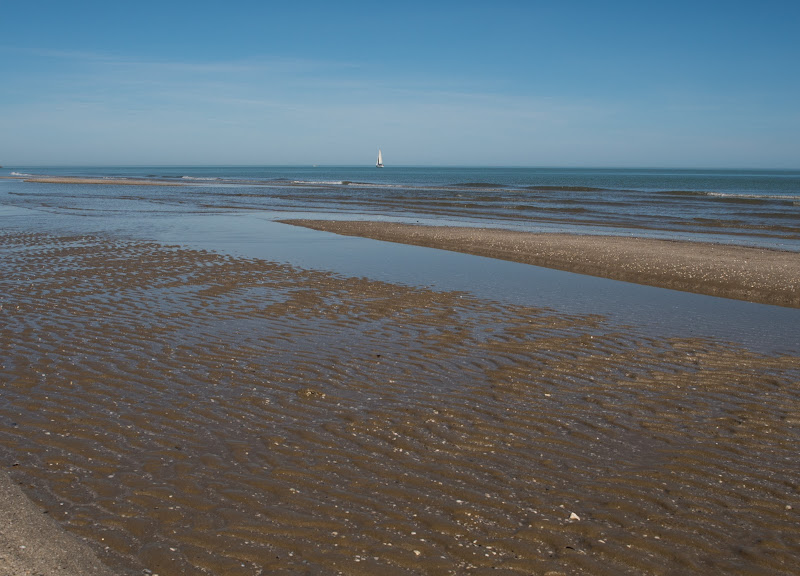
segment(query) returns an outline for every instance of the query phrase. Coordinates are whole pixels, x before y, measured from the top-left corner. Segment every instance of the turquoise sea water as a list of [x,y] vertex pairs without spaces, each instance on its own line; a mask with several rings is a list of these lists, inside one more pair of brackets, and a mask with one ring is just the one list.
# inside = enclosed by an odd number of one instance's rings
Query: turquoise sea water
[[100,197],[109,210],[146,209],[146,205],[156,212],[171,209],[212,211],[258,210],[272,212],[310,212],[352,217],[382,218],[543,231],[636,235],[768,246],[800,252],[800,171],[514,168],[350,167],[8,167],[0,170],[0,176],[18,175],[89,176],[105,178],[131,178],[184,183],[184,187],[133,188],[123,191],[110,187],[47,187],[36,191],[37,195],[23,195],[6,201],[20,205],[36,204],[37,198],[58,210],[100,209]]

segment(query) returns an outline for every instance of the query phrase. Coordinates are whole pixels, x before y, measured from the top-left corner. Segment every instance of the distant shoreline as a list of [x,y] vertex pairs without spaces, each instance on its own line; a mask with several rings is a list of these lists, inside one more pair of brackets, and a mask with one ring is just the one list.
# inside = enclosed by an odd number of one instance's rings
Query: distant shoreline
[[21,180],[25,182],[59,184],[88,184],[111,185],[132,185],[163,186],[184,186],[185,184],[181,182],[168,182],[161,180],[138,179],[116,178],[84,177],[68,177],[60,176],[56,177],[48,176],[29,176],[4,176],[0,178],[7,179]]
[[557,233],[532,233],[497,229],[417,225],[385,222],[308,220],[295,219],[280,221],[289,224],[339,234],[454,251],[658,287],[779,306],[800,308],[800,254],[768,249],[695,242],[607,236],[586,236]]
[[[541,170],[599,171],[645,171],[696,172],[700,171],[727,172],[800,172],[800,166],[775,166],[733,165],[729,166],[709,165],[587,165],[578,166],[566,164],[562,165],[478,164],[397,164],[392,163],[389,168],[408,169],[436,169]],[[168,164],[82,164],[15,164],[13,168],[27,170],[77,168],[104,168],[126,169],[149,168],[185,168],[189,169],[208,168],[292,168],[349,169],[355,168],[374,169],[375,165],[370,163],[340,164],[316,163],[244,164],[211,164],[172,163]],[[0,169],[12,169],[12,166],[0,166]]]

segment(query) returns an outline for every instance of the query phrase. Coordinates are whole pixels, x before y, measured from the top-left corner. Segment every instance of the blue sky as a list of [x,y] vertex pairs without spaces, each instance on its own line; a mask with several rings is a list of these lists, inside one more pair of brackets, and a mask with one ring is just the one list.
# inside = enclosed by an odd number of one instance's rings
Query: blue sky
[[14,2],[3,5],[0,41],[0,165],[195,164],[371,164],[380,145],[387,165],[643,166],[800,168],[800,3],[793,1],[553,2],[519,1],[291,2],[143,1],[120,3],[104,1]]

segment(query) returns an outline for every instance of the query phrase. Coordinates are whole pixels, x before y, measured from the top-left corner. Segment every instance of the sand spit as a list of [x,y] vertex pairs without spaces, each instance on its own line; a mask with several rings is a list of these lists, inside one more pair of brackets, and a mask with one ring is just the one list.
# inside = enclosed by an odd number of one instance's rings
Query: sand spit
[[799,253],[737,246],[651,239],[601,236],[584,236],[564,234],[537,234],[496,229],[417,225],[381,222],[304,220],[285,220],[286,223],[334,233],[461,252],[635,283],[715,296],[789,307],[800,307],[800,257]]
[[116,178],[107,178],[93,177],[89,178],[77,177],[64,177],[36,176],[32,177],[26,176],[13,176],[11,177],[2,177],[5,179],[12,179],[21,180],[25,182],[57,184],[86,184],[109,185],[153,186],[184,186],[186,183],[178,182],[171,182],[162,180],[140,179]]
[[88,541],[100,559],[119,574],[252,576],[258,574],[663,574],[796,574],[800,559],[800,419],[800,355],[770,356],[699,338],[658,339],[616,326],[599,316],[569,315],[442,292],[292,268],[284,265],[115,238],[0,233],[0,460],[27,495],[72,533]]
[[51,516],[35,506],[9,478],[4,471],[0,471],[0,551],[0,574],[11,576],[111,576],[112,572],[99,561],[88,546],[63,530]]

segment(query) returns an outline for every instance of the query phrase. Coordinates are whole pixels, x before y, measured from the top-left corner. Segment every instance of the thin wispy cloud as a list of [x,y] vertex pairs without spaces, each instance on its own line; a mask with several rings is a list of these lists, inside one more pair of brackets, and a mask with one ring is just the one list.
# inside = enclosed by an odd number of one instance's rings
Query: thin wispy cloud
[[202,163],[224,154],[236,163],[305,161],[311,153],[319,163],[357,163],[364,147],[372,149],[379,140],[399,163],[460,163],[668,165],[788,165],[800,156],[800,81],[790,74],[800,53],[792,20],[798,9],[727,11],[724,28],[709,28],[671,8],[658,7],[621,11],[582,2],[580,11],[520,2],[510,11],[476,5],[463,5],[455,27],[451,10],[429,9],[424,16],[379,5],[369,12],[330,5],[309,13],[299,5],[250,5],[250,12],[209,12],[181,2],[164,5],[161,19],[141,10],[109,4],[98,10],[54,5],[49,12],[21,2],[12,9],[15,22],[36,22],[36,26],[7,28],[0,46],[0,123],[15,136],[0,142],[3,161],[55,162],[79,149],[87,155],[80,163],[119,162],[110,152],[109,139],[123,138],[128,154],[160,163]]

